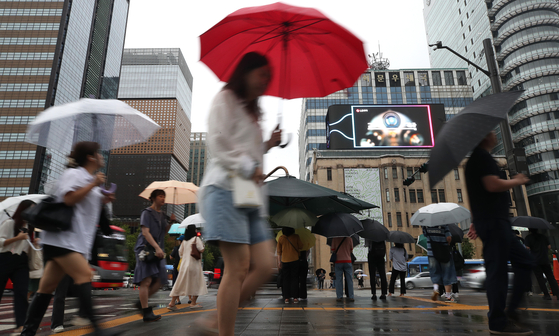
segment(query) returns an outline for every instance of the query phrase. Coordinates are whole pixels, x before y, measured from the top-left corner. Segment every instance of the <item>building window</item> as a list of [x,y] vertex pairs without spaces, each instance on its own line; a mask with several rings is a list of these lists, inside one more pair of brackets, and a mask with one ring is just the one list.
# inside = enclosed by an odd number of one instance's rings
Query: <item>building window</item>
[[451,71],[444,71],[445,83],[447,86],[451,86],[455,85],[454,83],[453,72]]
[[328,181],[332,181],[332,168],[327,168],[327,179]]
[[467,46],[465,46],[465,51],[467,54],[468,51]]
[[417,202],[420,203],[424,203],[423,189],[419,189],[416,191],[417,195]]
[[442,86],[442,81],[440,71],[432,71],[432,76],[433,86]]
[[437,191],[436,189],[432,189],[431,191],[432,203],[438,203]]
[[395,195],[394,200],[396,202],[400,202],[399,190],[398,188],[394,188],[394,197]]
[[471,32],[471,26],[469,24],[468,29],[469,27],[469,32]]
[[390,227],[392,227],[392,220],[391,213],[387,213],[387,217],[388,227],[392,228]]
[[463,197],[461,189],[457,189],[457,195],[458,201],[459,203],[463,203]]
[[390,202],[390,192],[389,188],[386,188],[386,202]]
[[404,202],[407,202],[407,196],[405,188],[403,188],[403,194]]
[[458,9],[459,13],[460,16],[461,14],[461,9]]
[[397,169],[398,168],[394,167],[392,169],[392,178],[394,179],[398,179],[398,176]]
[[463,38],[465,41],[465,33],[463,33]]
[[402,227],[402,217],[401,212],[397,212],[396,215],[397,223],[397,227]]
[[405,84],[405,86],[415,86],[414,72],[404,72]]
[[428,72],[424,71],[419,71],[418,74],[418,78],[419,86],[429,86],[429,81]]
[[439,202],[446,202],[445,193],[444,189],[439,189],[438,192],[439,198]]
[[387,179],[388,179],[388,168],[385,167],[384,170],[384,178]]
[[[410,227],[409,214],[410,213],[406,212],[406,226],[409,227]],[[411,245],[410,248],[411,250]]]
[[412,176],[413,174],[413,169],[412,167],[408,167],[407,170],[407,176],[408,178]]
[[456,168],[454,170],[454,174],[455,180],[460,180],[459,170]]
[[415,189],[410,189],[409,191],[409,195],[410,203],[416,203],[416,193]]

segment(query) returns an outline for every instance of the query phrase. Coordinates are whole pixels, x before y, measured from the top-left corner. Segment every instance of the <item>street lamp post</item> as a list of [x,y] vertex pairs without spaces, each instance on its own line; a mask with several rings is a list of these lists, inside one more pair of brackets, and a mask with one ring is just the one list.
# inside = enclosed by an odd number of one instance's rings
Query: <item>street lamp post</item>
[[[510,128],[507,114],[504,120],[500,124],[501,134],[504,150],[506,154],[508,170],[513,174],[522,173],[528,176],[528,170],[524,148],[515,148],[513,143],[512,134]],[[484,51],[488,68],[488,70],[483,69],[447,46],[443,46],[441,41],[437,41],[437,43],[428,45],[436,48],[433,50],[442,49],[446,49],[483,73],[489,77],[491,82],[493,93],[497,93],[502,92],[502,87],[491,40],[488,38],[483,40]],[[515,201],[518,216],[528,216],[527,207],[524,197],[522,186],[513,187],[513,197]]]

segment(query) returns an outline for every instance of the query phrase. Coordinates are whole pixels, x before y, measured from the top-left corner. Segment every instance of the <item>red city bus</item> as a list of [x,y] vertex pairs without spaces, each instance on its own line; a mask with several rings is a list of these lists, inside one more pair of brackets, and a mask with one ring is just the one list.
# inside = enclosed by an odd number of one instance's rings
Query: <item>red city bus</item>
[[123,287],[123,281],[128,268],[126,242],[125,230],[119,227],[111,225],[113,230],[113,234],[109,236],[103,235],[99,229],[97,233],[91,257],[90,264],[93,273],[92,284],[92,288],[116,288]]

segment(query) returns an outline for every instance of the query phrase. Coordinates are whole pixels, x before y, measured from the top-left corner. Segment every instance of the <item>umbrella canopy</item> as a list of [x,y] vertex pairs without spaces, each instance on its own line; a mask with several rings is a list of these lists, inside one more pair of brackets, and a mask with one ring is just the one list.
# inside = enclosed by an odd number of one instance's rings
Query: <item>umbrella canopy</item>
[[438,181],[442,180],[446,174],[459,165],[463,158],[481,142],[487,134],[491,132],[499,122],[506,120],[508,112],[515,102],[524,91],[509,91],[490,95],[477,100],[466,107],[454,117],[447,122],[437,136],[435,146],[431,152],[429,163],[429,176],[430,188],[432,189]]
[[387,241],[397,243],[415,243],[415,240],[409,233],[401,231],[390,231],[389,237],[388,237]]
[[428,250],[428,244],[427,246],[428,240],[425,236],[426,235],[421,234],[417,239],[416,245],[423,249],[423,250],[427,252]]
[[69,153],[74,143],[82,141],[93,141],[100,144],[101,149],[108,150],[144,142],[160,128],[151,118],[121,101],[112,99],[91,99],[83,98],[75,102],[50,107],[38,115],[35,120],[28,125],[26,137],[26,141],[34,144],[65,153]]
[[288,208],[279,212],[271,218],[271,222],[275,223],[278,226],[282,227],[303,228],[309,226],[314,226],[318,220],[317,216],[313,213],[307,210],[299,208]]
[[189,225],[196,225],[197,228],[203,227],[204,223],[205,225],[205,220],[202,216],[202,215],[198,213],[198,214],[191,215],[186,218],[180,223],[179,228],[185,228]]
[[[316,242],[316,238],[314,234],[309,230],[305,228],[297,228],[296,227],[295,232],[300,238],[303,244],[303,246],[302,251],[306,251],[315,246]],[[280,230],[276,236],[276,241],[280,240],[279,239],[283,234],[284,233]]]
[[48,196],[43,194],[31,194],[27,195],[13,197],[10,197],[1,202],[0,203],[0,225],[6,220],[10,218],[14,213],[21,202],[25,200],[30,200],[36,203],[40,202],[40,201]]
[[180,224],[176,223],[177,224],[172,224],[171,227],[168,232],[170,234],[174,234],[181,235],[185,233],[185,229],[184,228],[180,228]]
[[349,237],[363,230],[363,226],[359,220],[355,216],[345,213],[336,213],[330,214],[321,217],[317,223],[312,229],[312,232],[329,238],[340,237]]
[[164,190],[166,194],[166,204],[188,204],[197,202],[197,198],[196,193],[199,188],[192,183],[188,182],[183,182],[172,180],[168,181],[160,181],[152,182],[139,196],[143,198],[148,199],[152,191],[159,189]]
[[536,217],[526,216],[519,216],[512,218],[511,223],[512,227],[513,226],[523,227],[531,229],[545,229],[543,230],[556,229],[549,222],[544,219]]
[[229,15],[200,36],[201,50],[200,60],[204,63],[223,81],[228,81],[239,60],[248,52],[257,52],[266,56],[270,63],[272,71],[271,82],[265,94],[288,99],[307,97],[322,97],[353,85],[359,77],[368,67],[362,41],[315,9],[291,6],[279,2],[268,5],[240,9]]
[[363,272],[363,270],[361,269],[358,269],[354,270],[354,273]]
[[471,216],[469,210],[455,203],[446,203],[434,203],[423,207],[416,211],[410,220],[412,225],[425,226],[437,226],[458,223],[469,220]]
[[450,233],[451,231],[452,238],[452,242],[457,243],[459,243],[463,242],[464,233],[463,231],[458,225],[454,224],[449,224],[448,226]]
[[318,216],[336,212],[355,213],[366,209],[377,208],[378,206],[360,200],[350,195],[335,191],[331,189],[298,179],[292,176],[285,176],[265,183],[266,193],[269,197],[269,213],[273,215],[286,208],[302,208],[310,211]]
[[377,242],[385,241],[388,237],[390,231],[379,222],[375,220],[369,219],[361,220],[364,230],[358,233],[358,235],[364,238],[372,241]]
[[[359,245],[360,243],[360,237],[357,235],[352,235],[351,238],[353,243],[353,247],[355,247]],[[330,246],[332,245],[332,238],[327,238],[327,245]]]

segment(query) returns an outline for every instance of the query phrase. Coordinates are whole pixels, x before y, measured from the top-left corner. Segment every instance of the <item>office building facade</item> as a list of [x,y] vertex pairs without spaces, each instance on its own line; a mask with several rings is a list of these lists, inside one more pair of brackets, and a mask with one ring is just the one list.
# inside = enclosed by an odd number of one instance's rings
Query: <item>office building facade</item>
[[120,68],[129,4],[128,0],[72,1],[68,0],[18,1],[0,0],[0,199],[23,194],[50,191],[48,187],[53,186],[64,169],[71,147],[70,143],[64,153],[35,146],[24,142],[27,125],[45,108],[75,101],[82,97],[117,98]]
[[[209,162],[210,154],[207,148],[207,132],[192,132],[190,139],[190,160],[189,169],[187,173],[187,181],[193,183],[198,186],[200,186],[204,175],[205,170]],[[196,204],[188,204],[185,209],[185,218],[199,212]]]
[[[480,66],[486,68],[482,42],[486,37],[492,40],[499,69],[503,90],[526,90],[509,112],[509,118],[514,145],[525,149],[532,183],[526,187],[532,216],[545,218],[553,223],[559,223],[559,137],[558,130],[559,122],[559,2],[552,0],[515,0],[485,1],[481,0],[453,1],[432,0],[425,1],[424,14],[427,37],[429,43],[440,41],[463,55]],[[430,51],[431,59],[431,66],[466,66],[465,62],[444,50]],[[471,71],[474,75],[472,84],[475,98],[491,92],[489,79],[480,72]]]
[[337,92],[323,98],[307,98],[303,100],[299,134],[299,156],[300,178],[308,181],[312,180],[313,171],[311,165],[313,149],[326,149],[326,130],[325,117],[329,106],[337,104],[444,104],[446,119],[450,118],[473,100],[470,85],[470,75],[466,68],[442,68],[438,69],[369,70],[363,74],[355,84],[346,90]]
[[[146,142],[123,147],[111,151],[108,173],[110,182],[117,183],[119,192],[125,195],[139,195],[151,182],[172,180],[187,181],[187,173],[190,161],[191,109],[193,77],[179,48],[157,48],[153,49],[124,49],[118,98],[153,119],[161,128]],[[149,201],[135,196],[131,196],[114,203],[113,211],[116,216],[134,221],[140,217],[142,209],[150,205]],[[180,221],[184,218],[185,205],[169,205],[166,210],[169,215],[172,211]]]

